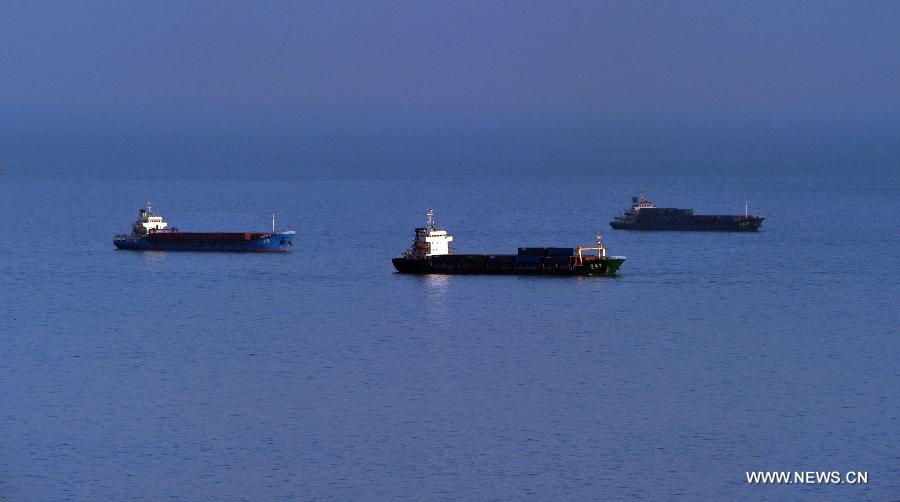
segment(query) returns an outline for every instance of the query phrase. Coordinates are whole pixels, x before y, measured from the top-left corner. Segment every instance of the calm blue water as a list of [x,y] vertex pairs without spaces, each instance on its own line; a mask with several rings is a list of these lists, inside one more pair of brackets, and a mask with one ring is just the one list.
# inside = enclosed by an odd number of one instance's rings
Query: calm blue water
[[[438,499],[896,499],[900,494],[900,341],[898,337],[898,148],[873,145],[641,145],[559,140],[445,138],[441,140],[339,140],[290,144],[216,141],[198,142],[10,141],[0,159],[0,279],[0,497],[12,500],[213,499],[254,500],[411,498]],[[458,252],[511,252],[520,245],[586,245],[602,229],[611,253],[629,256],[619,278],[417,277],[395,275],[389,261],[408,245],[428,206],[455,237]],[[298,234],[296,252],[284,255],[181,254],[116,252],[111,236],[126,229],[147,197],[170,223],[186,230],[266,229],[272,211]],[[607,224],[643,183],[657,204],[695,208],[699,212],[741,212],[744,199],[768,219],[759,234],[630,233],[610,230]],[[868,486],[748,486],[747,470],[868,470]]]

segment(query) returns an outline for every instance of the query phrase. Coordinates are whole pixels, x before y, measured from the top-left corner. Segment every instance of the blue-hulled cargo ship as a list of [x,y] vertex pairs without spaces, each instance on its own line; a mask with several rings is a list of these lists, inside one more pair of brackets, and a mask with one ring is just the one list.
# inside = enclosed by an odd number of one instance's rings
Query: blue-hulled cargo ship
[[608,256],[598,233],[596,247],[518,247],[518,254],[458,254],[451,251],[452,236],[445,230],[436,228],[433,211],[429,209],[427,213],[427,226],[415,229],[415,237],[411,248],[403,252],[403,256],[391,260],[398,273],[415,274],[487,274],[510,275],[559,275],[610,276],[615,275],[625,260],[625,256]]
[[260,252],[283,252],[290,251],[293,245],[294,231],[276,231],[274,214],[271,232],[184,232],[169,226],[163,218],[153,213],[152,206],[148,203],[147,207],[139,209],[139,218],[133,223],[131,234],[118,235],[113,239],[117,249],[145,251]]

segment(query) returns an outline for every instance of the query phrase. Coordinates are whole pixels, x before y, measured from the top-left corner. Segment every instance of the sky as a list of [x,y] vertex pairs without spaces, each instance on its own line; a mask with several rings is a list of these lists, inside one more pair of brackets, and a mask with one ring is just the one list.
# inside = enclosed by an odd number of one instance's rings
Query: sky
[[7,128],[223,128],[239,130],[380,129],[567,128],[647,124],[663,127],[798,126],[879,130],[896,139],[900,126],[900,1],[758,1],[583,1],[334,1],[258,2],[234,1],[27,1],[4,1],[0,25],[0,100]]

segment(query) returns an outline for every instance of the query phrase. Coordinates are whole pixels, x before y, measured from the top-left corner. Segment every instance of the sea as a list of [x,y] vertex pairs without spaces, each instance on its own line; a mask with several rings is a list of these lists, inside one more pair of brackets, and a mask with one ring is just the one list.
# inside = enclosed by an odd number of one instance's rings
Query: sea
[[[581,135],[323,135],[307,137],[99,136],[83,134],[3,136],[0,162],[0,499],[9,500],[897,500],[900,496],[900,340],[898,336],[900,147],[897,143],[756,141],[628,141]],[[396,274],[390,262],[409,246],[430,207],[460,253],[515,253],[517,246],[589,246],[600,231],[610,254],[628,256],[619,277],[412,276]],[[275,213],[278,227],[297,231],[293,253],[233,254],[116,251],[112,243],[148,201],[172,226],[193,231],[267,230]],[[766,218],[759,233],[632,232],[611,230],[607,222],[624,211],[642,187],[657,206],[693,208],[697,214],[742,214],[745,208]],[[867,483],[747,483],[749,471],[866,473]]]

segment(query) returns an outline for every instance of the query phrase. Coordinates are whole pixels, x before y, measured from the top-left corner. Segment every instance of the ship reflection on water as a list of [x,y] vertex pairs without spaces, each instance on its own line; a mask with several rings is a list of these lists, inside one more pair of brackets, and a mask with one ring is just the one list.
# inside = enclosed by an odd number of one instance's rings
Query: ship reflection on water
[[139,258],[140,262],[145,265],[155,266],[166,262],[169,254],[165,252],[161,251],[149,251],[141,253],[135,253]]
[[449,326],[451,322],[451,317],[449,311],[449,302],[448,295],[453,279],[452,275],[435,274],[431,275],[417,276],[425,286],[425,297],[426,305],[425,314],[427,322],[433,325],[445,326]]
[[417,276],[423,280],[427,287],[430,295],[439,295],[443,297],[446,293],[454,276],[446,274],[434,274],[432,275]]

